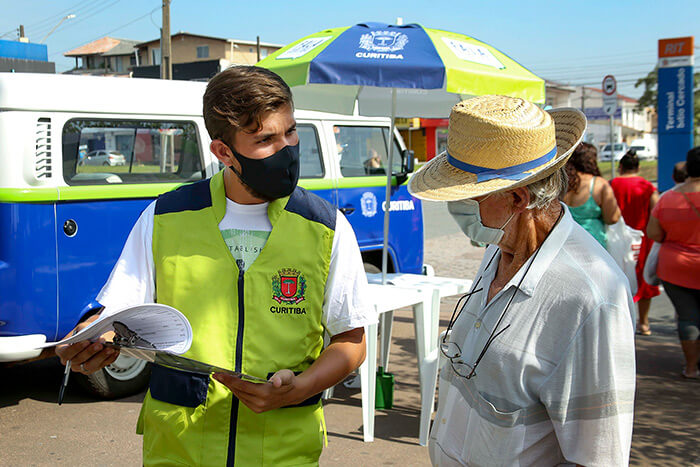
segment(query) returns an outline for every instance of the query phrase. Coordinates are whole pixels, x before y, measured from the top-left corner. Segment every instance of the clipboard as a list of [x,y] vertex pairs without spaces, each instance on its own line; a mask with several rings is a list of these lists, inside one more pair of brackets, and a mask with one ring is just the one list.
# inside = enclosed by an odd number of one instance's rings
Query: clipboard
[[176,369],[206,375],[213,373],[224,373],[253,383],[268,383],[268,380],[188,358],[166,350],[158,350],[154,345],[131,330],[123,322],[113,321],[115,336],[112,342],[105,342],[104,345],[120,350],[120,354]]

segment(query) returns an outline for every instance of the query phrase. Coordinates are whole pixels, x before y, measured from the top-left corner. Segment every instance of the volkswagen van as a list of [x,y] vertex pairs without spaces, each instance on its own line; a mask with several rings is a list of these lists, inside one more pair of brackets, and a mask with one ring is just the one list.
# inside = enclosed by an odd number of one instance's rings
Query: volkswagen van
[[[223,167],[208,149],[210,141],[201,113],[205,83],[120,78],[0,73],[0,292],[0,363],[38,358],[37,344],[62,338],[79,322],[101,307],[95,298],[107,279],[132,226],[144,208],[160,194],[184,184],[212,176]],[[421,202],[408,194],[405,182],[413,168],[413,153],[407,151],[398,132],[390,134],[390,119],[339,115],[297,110],[301,163],[301,185],[337,206],[353,225],[367,269],[377,272],[381,265],[384,209],[391,210],[391,226],[388,238],[390,271],[421,273],[423,266],[423,224]],[[75,376],[91,391],[105,397],[118,397],[143,389],[149,374],[144,362],[121,356],[113,365],[89,377]],[[389,206],[384,204],[386,179],[385,167],[389,145],[394,144],[393,184]],[[118,154],[125,158],[117,163],[89,163],[91,154]]]

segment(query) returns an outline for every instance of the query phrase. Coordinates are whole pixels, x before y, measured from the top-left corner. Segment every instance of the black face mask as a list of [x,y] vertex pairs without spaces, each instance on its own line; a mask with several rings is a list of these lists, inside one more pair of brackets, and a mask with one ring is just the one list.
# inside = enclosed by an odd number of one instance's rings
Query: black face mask
[[232,166],[230,168],[237,174],[241,181],[253,190],[269,200],[279,199],[290,195],[297,185],[299,177],[299,144],[292,146],[286,146],[272,155],[263,159],[251,159],[237,152],[229,147],[241,166],[240,172]]

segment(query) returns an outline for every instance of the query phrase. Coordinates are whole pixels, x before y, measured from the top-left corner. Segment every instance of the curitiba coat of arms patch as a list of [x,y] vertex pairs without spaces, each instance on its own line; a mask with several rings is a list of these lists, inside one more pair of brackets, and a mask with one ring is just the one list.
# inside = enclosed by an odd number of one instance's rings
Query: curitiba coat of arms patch
[[272,278],[272,288],[273,294],[272,298],[279,303],[284,303],[297,304],[305,300],[306,280],[299,270],[291,268],[283,268],[276,273]]

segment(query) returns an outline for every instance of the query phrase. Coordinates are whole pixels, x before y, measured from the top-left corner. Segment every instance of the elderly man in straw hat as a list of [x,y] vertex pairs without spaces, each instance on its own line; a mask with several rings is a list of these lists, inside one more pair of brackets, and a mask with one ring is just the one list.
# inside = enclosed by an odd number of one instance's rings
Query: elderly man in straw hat
[[465,234],[475,241],[489,244],[470,293],[460,299],[439,346],[447,360],[441,371],[439,406],[431,434],[430,455],[435,465],[555,465],[563,463],[607,466],[628,464],[633,420],[633,402],[635,386],[634,307],[626,278],[608,254],[572,217],[560,200],[568,187],[564,164],[584,134],[587,120],[577,109],[559,109],[546,112],[524,100],[498,96],[483,96],[457,103],[450,116],[447,152],[426,164],[410,181],[409,189],[413,195],[426,200],[448,201],[448,209]]

